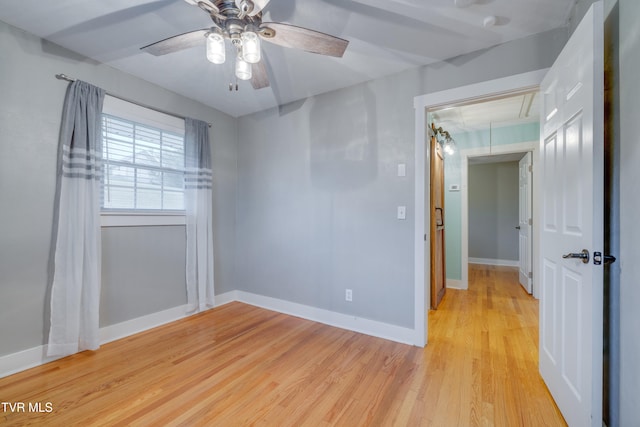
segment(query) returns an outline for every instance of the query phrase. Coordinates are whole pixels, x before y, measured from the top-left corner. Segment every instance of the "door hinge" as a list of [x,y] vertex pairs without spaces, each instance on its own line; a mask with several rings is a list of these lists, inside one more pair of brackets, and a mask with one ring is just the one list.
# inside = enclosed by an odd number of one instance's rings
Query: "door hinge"
[[528,220],[528,225],[531,226],[532,224],[532,220],[530,217]]
[[531,172],[532,172],[532,165],[529,165],[528,167],[528,171]]
[[533,278],[533,273],[531,272],[528,273],[528,278],[531,279]]
[[426,243],[427,239],[427,234],[424,234],[424,240]]

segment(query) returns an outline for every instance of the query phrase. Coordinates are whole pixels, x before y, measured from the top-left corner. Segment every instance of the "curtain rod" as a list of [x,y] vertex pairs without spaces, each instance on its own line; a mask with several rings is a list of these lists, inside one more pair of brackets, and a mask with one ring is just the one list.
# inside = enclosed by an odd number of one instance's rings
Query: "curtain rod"
[[[177,114],[146,105],[140,103],[136,101],[129,99],[107,92],[108,95],[121,100],[131,103],[165,114],[182,119],[186,118]],[[63,80],[70,82],[74,82],[77,80],[62,73],[60,73],[55,75],[56,79]],[[212,124],[207,122],[208,127],[211,128]]]

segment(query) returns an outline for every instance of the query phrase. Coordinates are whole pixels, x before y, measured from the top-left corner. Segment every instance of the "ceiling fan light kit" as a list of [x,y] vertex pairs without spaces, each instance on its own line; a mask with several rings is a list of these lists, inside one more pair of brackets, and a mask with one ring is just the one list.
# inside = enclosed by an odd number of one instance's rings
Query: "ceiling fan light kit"
[[208,34],[206,40],[206,56],[209,61],[215,64],[224,64],[226,57],[226,50],[224,37],[220,33],[212,32]]
[[235,74],[238,79],[243,80],[250,80],[252,77],[252,69],[250,63],[243,59],[242,53],[240,49],[236,58],[235,69]]
[[206,59],[215,64],[223,64],[226,59],[226,40],[230,40],[231,44],[236,48],[235,75],[239,80],[250,80],[255,90],[270,86],[261,51],[261,39],[283,47],[298,49],[313,53],[336,57],[342,57],[348,45],[348,41],[334,36],[309,29],[279,22],[262,23],[262,11],[268,4],[270,0],[185,0],[188,4],[196,6],[207,13],[213,22],[212,28],[192,31],[165,39],[140,48],[145,52],[159,56],[190,48],[205,42]]
[[251,64],[258,63],[261,59],[261,51],[260,40],[255,32],[251,31],[245,31],[241,34],[242,48],[242,56],[245,61]]

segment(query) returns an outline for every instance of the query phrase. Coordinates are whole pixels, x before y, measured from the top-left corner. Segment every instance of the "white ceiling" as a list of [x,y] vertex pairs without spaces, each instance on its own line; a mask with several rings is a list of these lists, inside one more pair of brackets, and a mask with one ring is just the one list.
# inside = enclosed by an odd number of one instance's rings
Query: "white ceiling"
[[[377,78],[421,65],[425,65],[512,40],[566,25],[574,0],[477,0],[469,7],[457,8],[454,0],[273,0],[265,9],[263,21],[284,22],[317,30],[350,40],[350,44],[343,58],[332,58],[284,48],[263,42],[263,49],[271,82],[271,88],[254,90],[248,82],[240,82],[240,91],[229,92],[228,87],[232,74],[230,61],[223,65],[213,65],[205,59],[204,48],[194,48],[160,57],[141,52],[140,47],[174,35],[210,26],[210,19],[205,13],[181,0],[58,0],[52,1],[22,0],[18,1],[3,1],[0,10],[1,20],[83,55],[171,90],[234,116],[239,116]],[[497,25],[486,30],[482,21],[490,15],[497,15]],[[60,69],[60,73],[70,74],[69,70]]]

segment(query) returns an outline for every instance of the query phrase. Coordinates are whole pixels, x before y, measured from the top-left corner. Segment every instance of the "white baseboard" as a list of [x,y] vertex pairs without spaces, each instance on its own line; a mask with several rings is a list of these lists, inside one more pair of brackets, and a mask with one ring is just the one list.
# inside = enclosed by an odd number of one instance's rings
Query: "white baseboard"
[[100,343],[104,344],[141,332],[181,319],[188,316],[187,310],[187,306],[183,305],[147,315],[112,325],[100,328]]
[[468,264],[480,264],[489,265],[500,266],[519,267],[519,260],[510,260],[494,259],[480,258],[476,258],[468,257]]
[[[190,316],[195,313],[187,313],[187,305],[182,305],[112,325],[100,328],[100,343],[104,344],[129,336]],[[33,348],[0,357],[0,378],[59,359],[65,356],[60,356],[52,357],[46,356],[46,345],[41,345]],[[223,305],[237,299],[234,291],[215,296],[215,307]]]
[[[231,291],[226,293],[215,296],[215,307],[237,301],[271,310],[368,335],[402,343],[414,345],[415,330],[381,322],[357,317],[296,303],[241,291]],[[186,304],[109,326],[100,329],[100,343],[105,344],[129,336],[190,316],[195,313],[188,313]],[[46,357],[46,345],[42,345],[0,357],[0,378],[59,359],[60,357]]]
[[46,356],[46,345],[42,345],[0,357],[0,378],[8,376],[24,370],[26,370],[61,358],[61,356],[53,357]]
[[217,307],[236,301],[238,301],[238,291],[234,290],[235,291],[230,291],[222,294],[216,295],[215,295],[214,299],[215,307]]
[[452,289],[467,290],[469,285],[461,280],[450,279],[446,279],[446,287]]
[[412,329],[368,319],[363,318],[296,303],[241,291],[238,291],[238,301],[270,310],[306,319],[344,329],[401,343],[414,345],[415,341],[415,331]]
[[[100,331],[100,343],[104,344],[169,323],[173,322],[197,313],[188,311],[187,305],[183,305],[147,315],[127,321],[101,328]],[[220,295],[216,295],[214,299],[215,303],[214,308],[228,303],[237,300],[236,292],[232,291]]]

